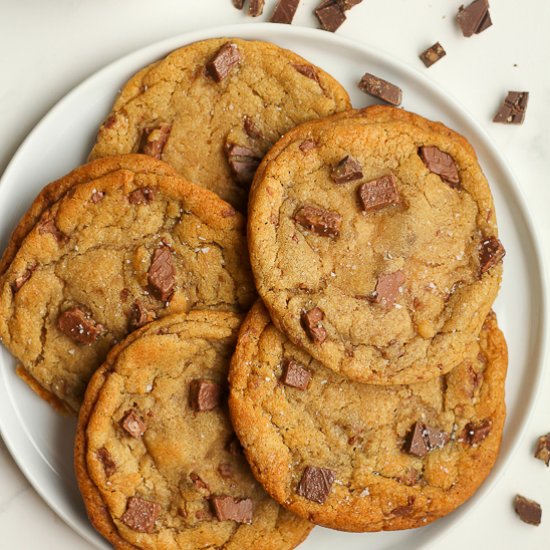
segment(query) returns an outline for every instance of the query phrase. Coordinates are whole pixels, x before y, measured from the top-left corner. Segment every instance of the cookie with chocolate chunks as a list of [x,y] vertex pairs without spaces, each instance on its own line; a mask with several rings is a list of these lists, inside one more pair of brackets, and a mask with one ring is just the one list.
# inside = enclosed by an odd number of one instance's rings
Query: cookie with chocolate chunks
[[[498,238],[494,205],[489,186],[471,146],[462,136],[438,123],[390,106],[374,106],[303,124],[287,133],[270,151],[257,169],[249,200],[248,237],[251,262],[257,288],[276,325],[298,346],[306,350],[324,365],[356,381],[378,384],[401,384],[427,380],[448,372],[462,361],[463,351],[475,343],[483,322],[494,301],[500,285],[504,247]],[[324,313],[318,324],[305,322],[304,313],[317,308]]]
[[[152,550],[185,550],[206,547],[243,549],[248,548],[291,550],[308,535],[313,525],[281,507],[269,497],[255,479],[242,453],[232,453],[225,447],[235,438],[226,403],[227,374],[242,316],[234,313],[195,310],[185,314],[175,314],[154,322],[133,333],[115,347],[90,381],[79,416],[74,456],[77,479],[90,520],[98,531],[116,548],[148,548]],[[224,390],[219,406],[204,408],[199,414],[194,407],[197,381],[204,390],[206,383]]]
[[[143,170],[142,161],[163,167],[164,163],[135,155],[114,164],[106,159],[88,164],[90,175],[85,179],[86,167],[79,168],[79,180],[68,175],[73,184],[54,186],[53,198],[63,189],[70,190],[43,212],[38,211],[45,204],[39,197],[16,230],[22,237],[15,255],[8,246],[9,266],[0,280],[0,338],[29,375],[23,378],[52,404],[63,403],[70,412],[77,413],[86,384],[96,368],[103,362],[110,348],[138,326],[169,314],[198,307],[217,310],[246,311],[256,297],[247,257],[244,220],[234,208],[211,192],[186,181],[168,167],[158,172]],[[97,172],[97,163],[109,165],[111,170],[102,175]],[[39,219],[30,230],[31,220]],[[93,200],[100,193],[101,201]],[[137,164],[132,170],[132,158]]]
[[[241,211],[245,212],[249,187],[260,159],[280,137],[297,124],[346,110],[351,106],[348,94],[337,81],[321,69],[294,53],[270,43],[232,38],[216,38],[193,43],[173,51],[168,56],[141,70],[124,85],[109,115],[99,129],[90,159],[135,152],[149,154],[170,164],[186,179],[213,191]],[[298,2],[280,2],[276,10],[276,20],[290,21]],[[248,5],[253,16],[261,13],[263,1],[251,1]],[[255,132],[249,131],[252,123]]]
[[[258,301],[249,313],[241,328],[229,375],[230,390],[229,405],[232,422],[254,474],[273,498],[295,514],[327,527],[352,531],[376,531],[414,528],[428,524],[460,506],[476,491],[493,467],[499,451],[505,415],[504,386],[507,367],[507,347],[493,313],[488,316],[473,348],[463,351],[464,361],[449,373],[426,382],[409,385],[379,386],[354,382],[326,368],[294,344],[275,327],[262,303]],[[308,386],[300,390],[281,383],[289,360],[308,371]],[[485,436],[474,444],[463,435],[473,426],[490,426]]]

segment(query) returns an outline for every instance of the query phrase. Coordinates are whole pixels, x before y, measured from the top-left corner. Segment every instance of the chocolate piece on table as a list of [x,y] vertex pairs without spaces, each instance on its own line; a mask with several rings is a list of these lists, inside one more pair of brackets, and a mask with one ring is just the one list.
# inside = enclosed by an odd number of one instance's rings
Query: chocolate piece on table
[[480,443],[490,434],[492,427],[492,421],[489,419],[485,419],[478,423],[470,422],[465,426],[464,431],[464,438],[468,444],[472,446]]
[[349,155],[347,155],[333,168],[330,175],[332,180],[337,184],[341,184],[360,179],[363,177],[362,168],[358,161]]
[[174,292],[175,282],[175,268],[173,264],[172,251],[167,245],[163,245],[155,250],[148,272],[148,279],[149,285],[153,288],[154,292],[159,299],[165,302],[169,300]]
[[222,389],[221,385],[211,380],[199,379],[195,379],[190,383],[189,401],[191,408],[197,412],[211,411],[219,405],[222,393]]
[[480,265],[480,273],[482,274],[488,271],[492,267],[500,262],[505,255],[505,250],[499,239],[493,236],[482,241],[480,245],[479,255]]
[[429,171],[438,175],[452,187],[456,189],[460,188],[460,178],[456,164],[452,156],[442,151],[434,146],[423,146],[419,148],[419,154],[422,160]]
[[489,27],[492,23],[489,13],[489,4],[487,0],[476,0],[466,7],[460,6],[456,18],[464,36],[469,37],[474,34],[478,34]]
[[389,174],[362,184],[359,188],[359,196],[361,200],[364,212],[376,211],[389,206],[394,206],[400,204],[400,196],[397,187],[397,179],[393,174]]
[[262,15],[264,6],[265,0],[250,0],[249,3],[249,15],[253,17],[256,17]]
[[402,99],[402,91],[400,88],[393,84],[370,73],[365,73],[358,84],[360,90],[370,95],[380,99],[394,106],[400,106]]
[[104,446],[96,452],[98,458],[103,465],[106,477],[110,477],[116,470],[116,464],[112,458],[112,457],[108,450]]
[[242,9],[244,5],[244,0],[232,0],[233,4],[236,9]]
[[144,204],[148,204],[154,200],[154,191],[147,187],[142,187],[144,188],[139,188],[129,193],[128,197],[129,203],[137,205]]
[[170,134],[171,130],[171,125],[167,123],[162,123],[153,127],[145,128],[142,133],[141,141],[139,146],[138,153],[146,154],[158,160],[160,160],[162,156],[162,152]]
[[159,503],[149,501],[138,497],[129,497],[126,510],[120,519],[123,523],[133,530],[138,532],[147,533],[152,533],[154,530],[156,520],[161,510]]
[[393,306],[405,281],[405,277],[402,271],[399,270],[392,273],[383,273],[378,276],[376,288],[374,292],[372,301],[389,308]]
[[139,438],[145,433],[146,429],[146,424],[138,413],[135,409],[131,409],[126,411],[119,423],[122,428],[131,436],[135,438]]
[[304,205],[298,210],[294,216],[294,221],[309,230],[319,235],[324,236],[335,237],[339,235],[342,220],[341,216],[335,212],[330,211],[309,205]]
[[226,156],[234,179],[239,183],[246,184],[250,184],[254,177],[256,171],[262,159],[261,154],[247,147],[228,142],[225,147]]
[[88,345],[93,344],[104,330],[104,326],[94,321],[89,314],[77,307],[67,310],[60,314],[57,320],[57,326],[59,330],[74,341],[81,344]]
[[306,77],[319,83],[319,79],[316,70],[311,65],[303,64],[297,64],[293,63],[292,65],[295,70]]
[[237,65],[241,60],[241,55],[238,49],[237,45],[228,42],[222,46],[211,60],[206,65],[206,69],[208,73],[216,82],[220,82],[227,77],[235,65]]
[[449,440],[449,435],[443,431],[426,425],[420,422],[416,422],[410,432],[405,444],[405,451],[414,456],[422,457],[434,449],[443,447]]
[[287,361],[284,367],[283,375],[281,378],[282,384],[302,390],[306,390],[309,386],[311,378],[311,373],[295,360],[292,359]]
[[301,322],[302,326],[312,341],[319,344],[324,342],[327,337],[327,333],[321,322],[325,316],[323,311],[319,307],[315,307],[310,310],[301,312]]
[[271,14],[270,22],[276,23],[291,24],[298,6],[300,0],[279,0],[272,15]]
[[238,523],[252,524],[253,516],[253,505],[252,500],[248,498],[244,499],[239,499],[225,495],[212,497],[210,500],[214,513],[219,521],[232,520]]
[[330,492],[333,483],[335,479],[335,473],[330,469],[311,466],[307,466],[305,469],[297,488],[297,494],[311,501],[323,504],[326,500]]
[[535,452],[535,457],[545,462],[546,466],[550,466],[550,433],[540,437],[537,442],[537,446]]
[[324,0],[314,11],[314,12],[320,23],[323,29],[334,33],[342,24],[346,20],[346,16],[337,0]]
[[439,42],[436,42],[434,45],[427,49],[419,55],[420,58],[426,67],[429,67],[438,61],[446,55],[446,52]]
[[537,526],[541,523],[542,511],[540,504],[532,500],[526,498],[520,495],[517,495],[514,500],[514,507],[515,511],[521,520],[526,523]]
[[521,124],[524,122],[529,96],[529,92],[525,92],[509,91],[505,99],[493,119],[493,122],[508,124]]

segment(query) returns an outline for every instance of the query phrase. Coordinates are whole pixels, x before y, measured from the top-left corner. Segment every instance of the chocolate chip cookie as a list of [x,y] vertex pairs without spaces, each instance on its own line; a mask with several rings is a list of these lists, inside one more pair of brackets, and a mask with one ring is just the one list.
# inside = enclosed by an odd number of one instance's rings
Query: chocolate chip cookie
[[282,508],[267,495],[252,475],[230,423],[226,400],[228,366],[242,317],[231,312],[193,311],[186,315],[177,314],[152,323],[131,335],[111,351],[105,364],[95,373],[88,387],[79,417],[75,450],[75,464],[78,481],[90,519],[99,532],[118,549],[143,548],[165,550],[205,548],[283,550],[293,548],[305,538],[311,529],[311,524]]
[[452,511],[472,495],[489,473],[498,455],[505,415],[504,384],[507,365],[506,343],[492,312],[487,318],[473,350],[473,358],[465,360],[448,374],[429,381],[411,385],[379,386],[354,382],[326,368],[292,343],[273,325],[263,305],[257,303],[244,321],[230,369],[230,411],[234,426],[254,474],[272,497],[293,512],[318,524],[347,531],[373,531],[415,528],[427,524]]
[[294,342],[330,368],[354,380],[378,384],[405,384],[428,380],[450,371],[474,342],[496,296],[501,279],[504,250],[498,238],[494,207],[490,190],[472,149],[465,139],[442,125],[399,109],[378,106],[307,123],[287,133],[265,157],[255,177],[249,201],[249,250],[257,288],[277,326]]
[[234,38],[221,38],[197,42],[176,50],[165,58],[138,72],[123,88],[113,106],[112,111],[100,128],[90,159],[121,153],[141,152],[163,160],[174,166],[179,173],[191,181],[214,191],[241,211],[245,210],[249,187],[260,160],[270,147],[285,133],[299,123],[345,110],[350,107],[349,97],[341,85],[324,71],[292,52],[267,42],[242,40]]

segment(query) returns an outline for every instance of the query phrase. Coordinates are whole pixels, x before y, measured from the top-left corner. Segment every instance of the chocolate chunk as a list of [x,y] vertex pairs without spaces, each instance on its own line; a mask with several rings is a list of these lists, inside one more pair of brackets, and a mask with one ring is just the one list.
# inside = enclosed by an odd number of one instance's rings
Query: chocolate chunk
[[499,263],[504,257],[506,252],[501,242],[495,237],[494,236],[484,239],[480,244],[479,252],[480,268],[480,273],[482,274],[486,272],[495,265]]
[[88,313],[77,307],[62,312],[57,319],[57,326],[59,330],[74,341],[81,344],[88,345],[93,344],[104,331],[104,326],[94,321]]
[[26,268],[25,271],[15,278],[11,285],[12,293],[16,294],[22,287],[31,277],[33,273],[37,266],[31,266],[33,267]]
[[94,190],[91,196],[91,199],[92,203],[96,204],[100,202],[104,197],[105,193],[101,191]]
[[169,301],[174,291],[175,283],[175,268],[173,263],[172,252],[171,248],[165,245],[163,245],[155,250],[148,272],[148,280],[149,284],[153,289],[157,297],[164,302]]
[[262,139],[262,135],[260,131],[256,126],[252,118],[246,115],[245,114],[243,121],[243,126],[246,133],[250,138],[255,139]]
[[132,305],[132,309],[129,318],[129,324],[132,329],[139,328],[152,321],[156,319],[156,315],[154,311],[148,309],[144,306],[140,300],[136,300]]
[[295,70],[306,77],[319,83],[319,79],[316,70],[310,65],[293,63],[292,65]]
[[412,513],[415,500],[415,496],[409,496],[407,500],[407,504],[399,506],[391,510],[391,514],[398,517],[403,517],[408,515]]
[[445,432],[431,427],[425,426],[424,436],[427,442],[428,448],[430,450],[443,447],[449,440],[449,435]]
[[439,42],[436,43],[421,53],[419,56],[422,61],[427,68],[431,66],[445,56],[446,52]]
[[107,477],[110,477],[116,470],[116,464],[112,458],[112,457],[108,450],[104,446],[96,452],[98,458],[103,465],[104,470]]
[[196,519],[200,521],[211,521],[213,518],[212,514],[209,509],[204,508],[206,509],[198,510],[195,513],[195,515]]
[[509,91],[505,99],[493,119],[493,122],[509,124],[523,124],[529,96],[529,92],[523,92]]
[[250,0],[249,5],[249,14],[250,16],[255,17],[262,15],[264,6],[265,0]]
[[534,501],[519,495],[517,495],[514,500],[514,507],[515,511],[521,520],[526,523],[537,526],[541,523],[542,511],[540,504]]
[[362,2],[362,0],[336,0],[342,11],[348,11],[354,7],[355,6]]
[[487,28],[492,24],[489,13],[489,5],[487,0],[476,0],[466,7],[460,6],[456,18],[464,36],[469,37],[474,34],[478,34]]
[[238,9],[242,9],[244,5],[244,0],[232,0],[234,7]]
[[194,485],[197,489],[209,491],[209,487],[202,479],[199,475],[194,472],[191,472],[189,476]]
[[216,516],[219,521],[232,520],[238,523],[252,524],[253,516],[253,505],[252,500],[248,498],[244,499],[237,499],[233,497],[225,495],[212,497],[210,501],[213,509]]
[[154,200],[154,191],[147,187],[142,187],[144,188],[139,188],[133,191],[128,195],[128,199],[130,203],[135,205],[148,204]]
[[404,273],[400,270],[390,273],[381,273],[378,277],[375,291],[372,294],[372,301],[389,308],[393,306],[400,293],[400,290],[405,281]]
[[369,73],[365,73],[358,84],[360,90],[370,95],[380,99],[394,106],[400,106],[402,99],[402,90],[398,87],[389,82]]
[[221,385],[211,380],[201,379],[195,379],[190,383],[189,401],[191,408],[197,412],[211,411],[219,405],[222,393],[222,389]]
[[55,238],[58,243],[64,243],[68,241],[68,237],[61,231],[57,227],[54,220],[45,220],[40,222],[38,226],[38,232],[42,235],[47,234],[51,234]]
[[397,179],[393,174],[389,174],[362,184],[359,188],[359,195],[363,208],[364,212],[376,211],[384,208],[388,206],[394,206],[399,205],[401,201],[397,186]]
[[304,153],[316,148],[317,146],[316,142],[314,140],[308,139],[304,141],[299,145],[299,149]]
[[294,214],[294,221],[305,228],[319,235],[324,236],[335,237],[339,235],[342,218],[338,213],[308,205],[304,205]]
[[238,183],[245,184],[250,184],[254,177],[256,170],[262,159],[261,154],[247,147],[228,142],[225,147],[225,152],[233,177]]
[[434,449],[443,447],[449,440],[449,435],[445,432],[426,425],[420,422],[416,422],[409,433],[405,443],[405,451],[414,456],[420,457],[424,457],[426,454]]
[[283,375],[281,378],[282,384],[302,390],[306,390],[308,388],[311,378],[311,373],[295,360],[292,359],[285,362]]
[[269,21],[275,23],[291,24],[298,6],[300,0],[279,0],[271,17]]
[[233,44],[228,42],[222,46],[211,60],[206,65],[206,69],[209,75],[217,82],[219,82],[226,78],[236,64],[237,65],[242,60],[241,55],[236,44]]
[[148,155],[158,160],[162,158],[162,153],[171,131],[171,125],[167,123],[160,123],[160,124],[143,129],[141,137],[140,145],[137,152]]
[[492,427],[492,422],[490,419],[486,419],[478,423],[470,422],[465,426],[464,430],[463,439],[471,446],[477,445],[481,442],[490,434]]
[[344,22],[346,20],[346,16],[337,0],[325,0],[313,11],[319,21],[323,29],[334,33]]
[[321,344],[327,339],[327,333],[321,322],[325,316],[323,311],[319,307],[315,307],[308,311],[303,310],[301,314],[301,322],[302,326],[309,337],[314,343]]
[[129,497],[126,510],[120,519],[123,523],[133,530],[138,532],[147,533],[152,533],[154,530],[156,520],[161,511],[161,507],[158,503],[149,501],[138,497]]
[[452,156],[442,151],[434,146],[423,146],[419,148],[419,154],[423,162],[430,172],[437,174],[453,188],[456,189],[460,188],[460,178],[457,166]]
[[232,479],[233,477],[233,470],[231,464],[225,463],[220,463],[218,467],[218,472],[223,479]]
[[337,184],[341,184],[360,179],[363,177],[362,168],[358,161],[349,155],[346,155],[332,170],[330,175],[332,180]]
[[126,411],[123,416],[119,423],[122,428],[131,436],[135,438],[139,438],[145,433],[146,429],[146,424],[138,413],[135,409],[131,409]]
[[544,461],[547,467],[550,465],[550,433],[539,438],[537,444],[535,455],[536,458]]
[[333,483],[335,479],[335,473],[330,469],[312,466],[307,466],[305,469],[297,488],[297,494],[311,501],[323,504],[326,500],[330,492]]

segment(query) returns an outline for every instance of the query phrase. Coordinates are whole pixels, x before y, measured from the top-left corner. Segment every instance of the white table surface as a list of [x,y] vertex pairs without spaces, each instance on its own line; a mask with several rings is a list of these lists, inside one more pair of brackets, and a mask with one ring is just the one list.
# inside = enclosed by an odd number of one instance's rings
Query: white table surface
[[[542,242],[550,244],[550,32],[550,0],[492,0],[491,14],[495,25],[480,35],[464,39],[453,20],[461,0],[365,0],[355,7],[338,33],[382,48],[410,64],[422,68],[417,53],[439,40],[447,50],[447,57],[426,71],[428,75],[459,99],[489,133],[518,177]],[[124,54],[167,37],[209,26],[256,21],[234,8],[229,0],[0,0],[0,173],[4,169],[20,143],[51,106],[87,76]],[[536,437],[550,431],[550,377],[546,375],[543,391],[526,433],[508,467],[489,495],[439,542],[430,546],[452,550],[495,548],[535,550],[550,548],[550,470],[532,456]],[[25,480],[0,439],[0,549],[83,550],[91,548],[50,510]],[[526,121],[522,126],[495,125],[490,120],[507,90],[531,91]],[[511,502],[517,492],[542,503],[543,523],[534,528],[517,520]],[[293,24],[317,27],[312,11],[318,0],[302,0]],[[276,0],[266,0],[265,14],[256,20],[267,20]],[[550,245],[546,245],[546,263],[550,265]]]

